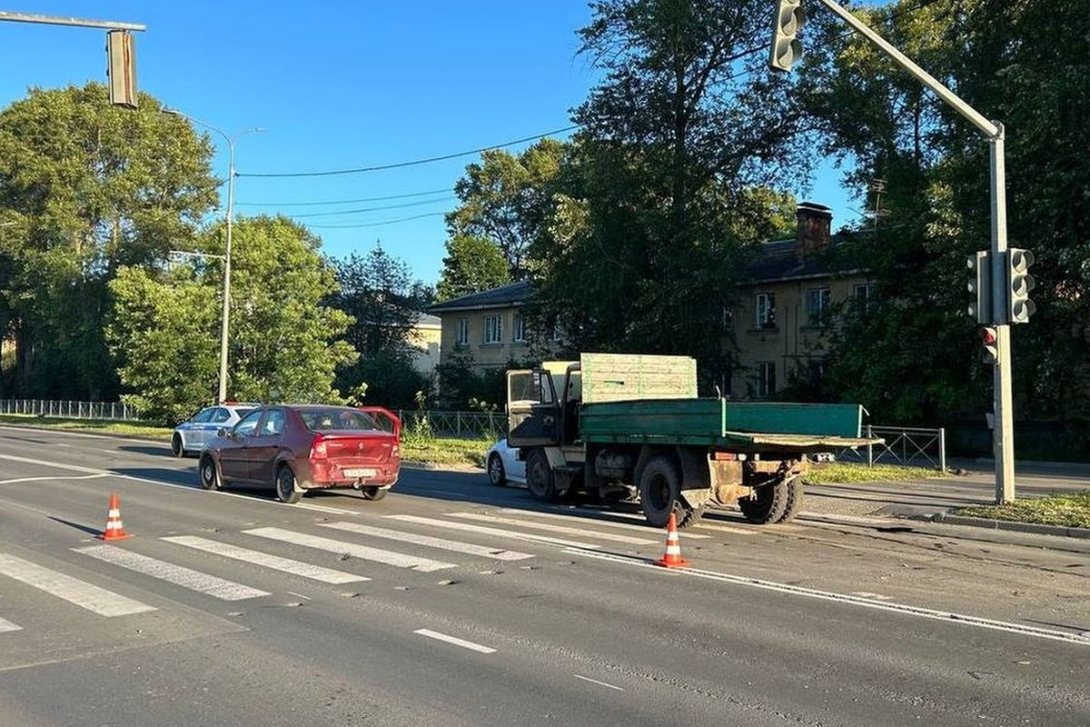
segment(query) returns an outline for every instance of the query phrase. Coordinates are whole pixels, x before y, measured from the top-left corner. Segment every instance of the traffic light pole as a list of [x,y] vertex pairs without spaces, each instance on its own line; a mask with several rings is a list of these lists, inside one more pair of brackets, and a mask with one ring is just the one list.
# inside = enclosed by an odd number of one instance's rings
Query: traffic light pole
[[1008,320],[1008,293],[1006,283],[1005,253],[1007,249],[1004,137],[1003,125],[988,120],[834,0],[817,0],[936,94],[970,122],[988,138],[990,147],[992,304],[997,338],[998,355],[994,367],[994,414],[993,445],[996,464],[996,503],[1003,504],[1015,500],[1013,425],[1013,411],[1010,327]]

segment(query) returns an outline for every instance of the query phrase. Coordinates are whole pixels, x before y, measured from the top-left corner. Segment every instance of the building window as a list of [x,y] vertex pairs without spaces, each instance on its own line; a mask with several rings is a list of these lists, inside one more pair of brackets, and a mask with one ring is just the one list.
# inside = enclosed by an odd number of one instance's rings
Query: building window
[[759,293],[756,297],[756,327],[760,329],[766,329],[775,328],[776,324],[775,297],[773,293]]
[[858,307],[862,310],[867,311],[871,309],[874,303],[875,289],[874,283],[864,283],[862,284],[856,284],[853,289],[854,298]]
[[502,323],[503,317],[500,315],[490,315],[483,318],[484,326],[483,343],[488,344],[496,344],[502,342]]
[[829,288],[808,289],[806,297],[806,308],[808,319],[808,324],[815,327],[821,323],[825,314],[829,307],[831,300],[831,294]]
[[456,345],[468,345],[469,341],[469,319],[465,318],[457,320],[456,339]]
[[525,320],[522,314],[516,313],[513,320],[513,328],[512,341],[516,343],[523,343],[526,341],[525,332]]
[[776,371],[774,362],[757,362],[758,378],[758,396],[762,398],[766,398],[775,394],[776,388]]

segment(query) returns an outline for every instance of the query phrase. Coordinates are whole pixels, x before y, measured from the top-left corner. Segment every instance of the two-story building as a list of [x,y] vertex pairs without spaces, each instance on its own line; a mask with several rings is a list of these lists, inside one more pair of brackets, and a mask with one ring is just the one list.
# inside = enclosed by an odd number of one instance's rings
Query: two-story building
[[[729,394],[736,399],[772,397],[794,377],[822,377],[825,354],[828,348],[828,327],[822,325],[832,303],[852,298],[868,301],[874,289],[871,279],[858,264],[833,253],[844,238],[831,236],[831,210],[821,205],[806,202],[798,205],[796,235],[792,238],[763,243],[733,297],[739,303],[724,315],[734,338],[738,366],[733,369],[729,384]],[[443,360],[459,349],[468,353],[477,372],[506,365],[510,361],[523,361],[530,355],[522,309],[532,295],[532,284],[527,280],[436,304],[429,309],[442,320],[441,349]]]
[[824,358],[828,348],[828,314],[833,303],[853,299],[866,303],[874,293],[874,282],[856,260],[832,253],[845,239],[831,236],[831,210],[821,205],[805,202],[797,207],[796,237],[764,243],[755,261],[748,267],[744,282],[740,285],[738,305],[729,316],[737,349],[738,365],[732,376],[731,395],[737,398],[768,398],[783,388],[791,378],[814,379],[824,376]]

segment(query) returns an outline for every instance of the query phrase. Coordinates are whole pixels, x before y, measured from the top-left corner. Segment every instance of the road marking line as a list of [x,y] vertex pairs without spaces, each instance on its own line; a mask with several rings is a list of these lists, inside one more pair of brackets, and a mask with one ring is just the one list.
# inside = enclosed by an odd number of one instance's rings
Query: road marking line
[[325,527],[382,538],[411,543],[424,546],[447,550],[504,561],[515,561],[533,558],[532,554],[494,548],[456,541],[353,523],[347,522],[321,523]]
[[850,595],[862,598],[884,601],[889,601],[891,597],[880,594],[869,592],[851,592]]
[[487,654],[495,653],[496,649],[444,634],[427,629],[417,629],[413,633],[482,653]]
[[435,526],[498,537],[552,544],[575,548],[592,550],[597,549],[598,545],[567,540],[534,534],[476,525],[466,523],[445,521],[431,518],[409,515],[387,515],[386,518],[406,522]]
[[225,543],[194,536],[175,536],[160,538],[165,541],[202,551],[241,561],[251,563],[306,578],[332,584],[342,584],[371,580],[366,577],[282,557]]
[[226,601],[235,601],[269,595],[267,592],[184,567],[109,545],[98,545],[72,549],[74,551],[105,562],[185,588]]
[[107,618],[157,610],[154,607],[112,592],[75,578],[7,554],[0,554],[0,573]]
[[35,459],[3,454],[0,459],[16,462],[52,467],[72,471],[93,474],[109,474],[100,469],[96,469],[63,463],[58,463]]
[[42,481],[73,480],[86,480],[100,478],[108,476],[104,473],[96,474],[72,476],[45,476],[25,477],[0,481],[0,485],[4,485],[29,482]]
[[13,623],[2,618],[0,618],[0,633],[5,633],[9,632],[18,631],[23,628],[18,625]]
[[888,601],[881,601],[749,577],[692,568],[680,568],[664,569],[641,558],[568,548],[562,551],[569,554],[651,569],[651,571],[682,576],[686,575],[793,595],[897,613],[904,615],[943,621],[961,625],[1007,632],[1032,637],[1090,646],[1090,639],[1082,635],[963,614],[920,607]]
[[246,534],[313,548],[340,554],[345,554],[362,559],[423,572],[428,572],[457,567],[453,564],[357,544],[273,527],[267,527],[242,531]]
[[[290,592],[289,590],[288,594],[306,600],[312,600],[311,597],[301,594],[294,592]],[[364,579],[367,580],[369,579]]]
[[565,535],[573,535],[633,545],[649,545],[659,543],[657,539],[640,538],[612,533],[602,533],[581,528],[502,517],[470,512],[455,512],[446,514],[451,517],[507,525],[511,525],[559,533]]
[[[534,510],[523,510],[515,508],[501,508],[499,512],[530,517],[539,517],[564,520],[570,522],[592,522],[597,525],[640,532],[647,534],[653,533],[656,529],[647,524],[641,525],[614,522],[601,516],[600,511],[575,510],[570,514],[555,512],[546,512]],[[692,533],[685,531],[685,537],[691,539],[709,539],[711,536]],[[628,517],[628,514],[610,512],[610,516],[621,516]],[[633,517],[639,520],[639,515]]]
[[577,674],[572,674],[575,678],[579,679],[602,686],[619,691],[624,691],[624,688],[620,687],[587,677]]

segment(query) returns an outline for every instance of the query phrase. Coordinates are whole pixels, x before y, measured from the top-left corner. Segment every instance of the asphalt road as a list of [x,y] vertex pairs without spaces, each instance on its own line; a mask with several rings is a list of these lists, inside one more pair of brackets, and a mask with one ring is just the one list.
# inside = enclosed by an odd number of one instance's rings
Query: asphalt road
[[[589,505],[539,508],[522,489],[491,488],[482,474],[405,470],[397,489],[381,503],[366,502],[353,493],[311,495],[295,506],[280,505],[264,491],[205,492],[196,487],[195,460],[173,460],[163,448],[140,441],[0,428],[0,725],[35,725],[1090,725],[1090,542],[928,525],[804,522],[760,529],[722,512],[680,536],[690,570],[665,570],[648,564],[663,553],[663,532],[644,527],[632,511],[605,512]],[[98,541],[110,492],[119,493],[124,527],[135,537],[112,546]]]

